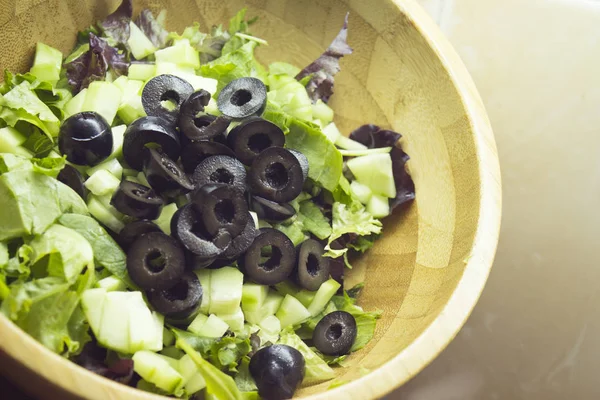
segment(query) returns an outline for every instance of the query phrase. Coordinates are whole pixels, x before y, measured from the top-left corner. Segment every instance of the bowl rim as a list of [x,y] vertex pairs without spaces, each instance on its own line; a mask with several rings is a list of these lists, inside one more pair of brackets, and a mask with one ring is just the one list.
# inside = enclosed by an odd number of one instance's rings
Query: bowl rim
[[[381,398],[413,377],[430,363],[453,339],[465,323],[480,297],[492,266],[498,242],[501,218],[501,176],[494,135],[483,103],[472,79],[460,57],[437,25],[420,5],[414,0],[387,0],[392,2],[413,24],[441,61],[461,99],[473,133],[478,160],[481,186],[479,220],[473,246],[462,276],[449,300],[440,313],[424,331],[406,348],[392,359],[363,377],[331,390],[307,397],[311,400],[322,400],[334,398],[356,399]],[[0,313],[0,329],[3,339],[0,343],[0,351],[41,379],[74,396],[78,396],[93,383],[99,390],[90,397],[97,399],[114,398],[115,391],[133,399],[165,399],[163,397],[123,385],[95,374],[58,355],[47,349]],[[21,342],[19,347],[6,346],[16,342]]]

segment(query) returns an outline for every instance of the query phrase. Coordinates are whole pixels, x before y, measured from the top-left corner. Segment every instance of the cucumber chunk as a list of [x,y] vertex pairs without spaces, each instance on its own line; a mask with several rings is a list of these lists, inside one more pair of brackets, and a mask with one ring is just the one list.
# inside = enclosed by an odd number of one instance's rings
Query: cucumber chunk
[[155,76],[156,69],[156,65],[147,63],[133,63],[129,66],[128,75],[129,79],[143,81],[145,82]]
[[[122,95],[121,102],[118,109],[117,114],[125,124],[130,124],[137,119],[147,115],[143,107],[141,97],[141,92],[144,82],[132,79],[128,79],[123,76],[121,76],[113,83],[121,89]],[[120,78],[125,78],[125,80],[119,82]]]
[[206,386],[206,382],[203,376],[199,372],[195,362],[191,358],[189,355],[185,354],[184,356],[179,359],[179,367],[178,369],[183,378],[184,389],[189,396],[205,388]]
[[269,291],[269,287],[265,285],[261,285],[253,283],[247,283],[243,285],[242,294],[242,309],[245,311],[255,311],[261,308],[263,303],[266,298]]
[[303,306],[301,302],[294,297],[288,294],[286,295],[277,312],[275,315],[280,320],[282,329],[291,326],[299,324],[310,318],[311,314],[307,309],[307,308]]
[[126,287],[125,283],[120,279],[115,276],[109,276],[100,280],[96,284],[97,287],[103,289],[107,292],[114,291],[125,291]]
[[239,306],[234,313],[228,314],[221,314],[217,316],[226,323],[231,331],[238,332],[242,331],[244,328],[244,314]]
[[317,292],[311,291],[309,291],[304,289],[300,291],[294,296],[306,307],[307,307],[311,304],[315,297]]
[[317,119],[321,122],[322,126],[326,126],[332,122],[334,115],[334,113],[332,109],[319,98],[316,103],[312,105],[313,118]]
[[211,271],[211,280],[209,296],[210,296],[210,306],[209,310],[211,314],[233,314],[240,306],[242,297],[243,279],[243,275],[238,269],[231,267],[225,267]]
[[85,101],[88,89],[85,88],[67,102],[64,107],[65,119],[69,117],[74,114],[81,112]]
[[130,345],[129,334],[130,322],[130,313],[128,305],[129,292],[108,292],[105,296],[103,307],[102,317],[98,334],[95,336],[100,344],[109,349],[124,353],[129,353]]
[[124,138],[124,136],[127,126],[123,124],[124,125],[119,125],[111,128],[113,136],[113,150],[108,159],[114,158],[118,158],[122,156],[122,149]]
[[329,140],[330,142],[335,144],[338,138],[342,136],[341,132],[339,130],[336,125],[332,122],[323,128],[322,131],[326,136]]
[[341,286],[338,282],[332,279],[329,279],[320,286],[313,300],[308,307],[308,311],[312,317],[314,317],[324,310],[325,307],[331,299],[337,292]]
[[171,330],[165,327],[163,327],[163,345],[168,347],[169,346],[173,346],[175,343],[175,337]]
[[182,385],[183,379],[181,375],[165,358],[165,357],[150,351],[139,351],[132,357],[134,364],[134,371],[140,375],[146,381],[152,383],[157,387],[169,393],[174,393]]
[[297,293],[301,290],[299,286],[296,285],[296,284],[289,280],[285,280],[285,281],[279,283],[275,285],[275,289],[281,294],[285,296],[286,295],[296,296]]
[[335,144],[337,147],[348,150],[367,150],[367,146],[366,146],[359,142],[353,140],[347,137],[340,134],[336,139]]
[[101,196],[114,193],[120,185],[120,180],[116,177],[112,173],[105,169],[100,169],[95,172],[86,180],[84,184],[87,189],[92,193],[97,196]]
[[22,134],[14,128],[8,126],[0,129],[0,153],[10,153],[19,155],[23,156],[27,158],[32,158],[32,153],[28,150],[21,146],[26,142],[27,138],[26,136]]
[[177,206],[174,202],[165,206],[162,210],[159,216],[154,222],[160,227],[162,231],[168,235],[172,234],[171,233],[170,223],[173,216],[177,210]]
[[348,150],[340,149],[339,152],[343,155],[341,156],[350,157],[355,157],[368,155],[373,154],[386,153],[390,153],[392,149],[392,147],[384,147],[380,148],[367,149],[357,150]]
[[115,233],[119,233],[124,227],[124,223],[118,218],[97,199],[93,196],[90,196],[87,205],[89,213],[96,219]]
[[189,67],[196,69],[200,67],[200,63],[199,54],[197,50],[191,46],[189,40],[181,40],[174,45],[157,51],[154,54],[157,63],[164,62],[171,62],[183,67]]
[[387,216],[390,214],[389,199],[384,196],[374,194],[369,201],[366,208],[368,212],[372,214],[373,217],[378,218],[382,218]]
[[352,194],[363,204],[367,205],[373,194],[369,187],[357,181],[352,181],[350,185],[350,189]]
[[244,314],[247,321],[253,324],[258,324],[266,317],[275,314],[279,308],[283,300],[283,296],[275,291],[269,291],[267,296],[260,309],[255,311],[244,311]]
[[266,317],[258,324],[261,329],[266,331],[269,333],[274,334],[278,334],[281,330],[281,322],[276,316],[272,315]]
[[41,81],[45,81],[55,83],[60,79],[60,74],[62,63],[62,53],[58,50],[42,43],[38,42],[36,46],[36,51],[33,65],[30,71],[35,76]]
[[169,345],[171,346],[165,347],[160,351],[160,354],[174,359],[177,360],[181,359],[182,357],[185,353],[175,346],[173,345]]
[[190,324],[187,329],[189,331],[193,333],[197,333],[202,327],[206,322],[208,319],[208,315],[203,314],[199,313]]
[[208,314],[210,307],[210,298],[211,276],[211,271],[213,270],[208,269],[196,270],[195,272],[197,276],[203,289],[203,294],[200,307],[200,312],[204,314]]
[[[128,292],[129,324],[129,352],[132,353],[142,350],[160,351],[163,347],[163,329],[162,316],[153,316],[152,313],[146,305],[140,292]],[[158,329],[156,317],[160,321],[160,329]]]
[[97,172],[101,170],[105,170],[111,173],[115,177],[120,180],[123,174],[123,168],[117,160],[113,158],[106,161],[94,167],[88,169],[86,172],[88,176],[92,176]]
[[396,190],[393,173],[391,157],[389,153],[384,154],[371,154],[364,156],[354,158],[347,161],[347,166],[359,182],[369,187],[373,193],[392,198],[396,196]]
[[189,331],[201,337],[218,338],[222,337],[226,333],[229,328],[226,322],[225,322],[214,314],[207,316],[202,314],[198,314],[198,315],[194,320],[188,327]]
[[142,184],[148,187],[152,187],[151,186],[148,182],[146,178],[144,173],[141,170],[137,175],[137,180]]
[[108,123],[112,125],[121,101],[122,94],[120,89],[112,83],[104,81],[94,81],[89,85],[81,111],[92,111],[96,112],[105,118]]
[[102,319],[103,307],[107,291],[103,288],[97,288],[95,289],[90,289],[83,292],[81,299],[82,308],[92,331],[96,336],[99,334],[100,326]]
[[130,36],[127,43],[135,59],[140,60],[152,54],[156,51],[156,48],[148,38],[139,28],[134,22],[130,22]]

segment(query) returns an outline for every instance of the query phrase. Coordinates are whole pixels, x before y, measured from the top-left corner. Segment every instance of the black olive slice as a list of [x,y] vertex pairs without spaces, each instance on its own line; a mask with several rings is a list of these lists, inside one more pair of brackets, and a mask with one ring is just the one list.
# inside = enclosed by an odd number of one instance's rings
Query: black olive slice
[[254,117],[244,121],[239,125],[232,129],[227,137],[228,145],[234,152],[239,160],[246,165],[250,166],[258,154],[270,147],[283,147],[285,143],[285,136],[282,130],[275,124],[262,118]]
[[224,133],[229,125],[230,121],[228,117],[221,116],[217,118],[203,113],[205,107],[208,103],[210,99],[210,93],[204,90],[201,90],[192,94],[184,103],[181,108],[178,119],[178,125],[181,132],[190,140],[209,140]]
[[217,257],[231,244],[231,236],[226,230],[220,230],[214,236],[208,233],[200,217],[195,211],[191,203],[182,207],[176,212],[171,221],[171,227],[172,235],[184,245],[188,250],[201,259],[205,260]]
[[183,147],[181,158],[181,162],[185,172],[191,174],[195,171],[196,167],[204,160],[209,157],[218,155],[222,155],[231,157],[235,157],[233,151],[225,145],[220,143],[207,141],[194,141]]
[[161,117],[168,121],[171,124],[176,124],[181,106],[194,91],[193,87],[186,81],[176,76],[167,74],[163,74],[150,79],[145,85],[142,91],[142,105],[147,115]]
[[84,201],[86,200],[88,191],[84,184],[84,180],[81,174],[77,169],[70,165],[66,164],[57,176],[57,180],[68,186],[76,192]]
[[301,244],[298,249],[297,275],[296,278],[298,283],[304,288],[310,291],[314,291],[318,290],[322,283],[329,279],[330,271],[330,258],[322,256],[325,251],[323,245],[314,239],[308,239]]
[[[281,282],[288,278],[294,269],[296,258],[295,250],[292,242],[285,234],[275,229],[269,228],[263,228],[240,260],[241,265],[248,277],[257,283],[267,285],[273,285]],[[271,252],[269,258],[263,257],[263,248],[270,248]]]
[[296,150],[290,149],[288,149],[297,159],[299,162],[302,169],[302,170],[304,181],[308,178],[309,168],[309,163],[307,157],[302,153]]
[[146,159],[143,170],[145,176],[148,182],[157,193],[165,195],[169,197],[174,197],[182,191],[187,192],[191,191],[194,187],[192,183],[176,163],[172,160],[160,149],[149,149],[149,155]]
[[258,231],[255,226],[253,219],[249,215],[248,221],[243,231],[235,237],[234,237],[230,246],[221,254],[220,258],[228,260],[230,264],[237,258],[243,254],[251,245],[258,234]]
[[141,236],[131,245],[127,253],[127,270],[133,282],[143,290],[147,290],[154,289],[159,290],[172,288],[180,279],[185,269],[185,256],[183,248],[172,238],[163,233],[157,232],[152,232]]
[[250,217],[248,210],[247,204],[242,192],[234,186],[222,184],[210,183],[200,187],[192,194],[192,203],[197,211],[200,215],[206,229],[210,235],[215,235],[221,230],[228,231],[233,238],[239,234],[246,226],[247,222]]
[[186,254],[187,264],[187,268],[191,270],[198,270],[207,268],[217,260],[216,256],[207,258],[195,255],[195,254],[187,250]]
[[335,311],[328,314],[319,321],[316,326],[313,333],[313,343],[318,350],[325,355],[338,356],[344,355],[349,353],[353,345],[357,335],[357,326],[355,318],[350,313],[343,311]]
[[133,242],[139,237],[145,234],[152,232],[162,232],[160,228],[153,222],[149,220],[141,219],[143,220],[134,221],[129,223],[123,228],[119,234],[118,238],[118,242],[123,249],[128,249]]
[[279,147],[270,147],[259,154],[253,162],[248,175],[248,182],[251,193],[275,202],[281,203],[290,201],[294,199],[301,193],[304,181],[303,174],[300,164],[295,156],[286,149]]
[[249,370],[258,388],[259,395],[266,400],[278,400],[291,399],[298,386],[301,384],[304,378],[305,362],[304,358],[300,352],[291,346],[276,344],[258,350],[251,358],[249,365]]
[[203,295],[203,289],[195,273],[190,271],[184,273],[179,281],[172,287],[168,289],[158,290],[148,290],[147,297],[150,304],[157,312],[163,315],[169,320],[184,320],[197,312],[200,306]]
[[288,219],[295,215],[296,213],[295,209],[288,203],[277,203],[258,196],[251,196],[250,201],[250,209],[256,212],[258,218],[271,222],[280,222]]
[[58,143],[61,154],[65,155],[67,160],[73,164],[93,166],[99,164],[112,154],[113,144],[113,134],[109,123],[99,113],[89,111],[74,114],[65,120],[61,125],[58,136]]
[[225,115],[232,118],[241,119],[249,117],[253,115],[261,115],[265,108],[267,97],[267,89],[263,82],[256,78],[244,77],[232,81],[227,85],[223,89],[220,93],[217,102],[218,109]]
[[215,155],[207,158],[197,165],[192,177],[192,180],[197,187],[210,183],[217,183],[235,186],[243,193],[246,188],[246,170],[243,164],[233,157],[222,155]]
[[142,170],[144,162],[148,155],[147,147],[160,147],[172,160],[176,160],[180,157],[181,146],[178,134],[174,127],[169,126],[168,122],[161,118],[153,116],[146,116],[138,119],[129,125],[124,135],[123,150],[123,156],[125,160],[130,167],[140,171]]
[[159,216],[164,203],[163,199],[156,194],[152,189],[140,184],[126,180],[122,180],[119,187],[112,197],[111,204],[120,212],[135,218],[155,220]]

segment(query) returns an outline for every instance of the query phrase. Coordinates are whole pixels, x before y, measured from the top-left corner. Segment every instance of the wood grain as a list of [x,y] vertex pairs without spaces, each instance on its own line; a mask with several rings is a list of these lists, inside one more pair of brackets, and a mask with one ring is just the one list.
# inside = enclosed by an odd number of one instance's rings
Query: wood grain
[[[297,396],[315,399],[367,399],[381,397],[419,372],[452,340],[472,310],[485,284],[496,249],[501,216],[500,175],[494,139],[486,113],[472,80],[455,52],[423,10],[411,0],[327,0],[232,0],[136,1],[136,8],[168,9],[168,28],[178,31],[197,20],[205,27],[225,21],[241,7],[248,6],[250,15],[261,17],[252,33],[269,40],[269,46],[258,49],[259,59],[265,63],[277,60],[304,66],[318,56],[335,35],[346,11],[350,11],[349,42],[356,51],[342,62],[342,71],[336,79],[336,93],[331,103],[336,112],[336,122],[346,134],[357,125],[369,122],[392,128],[404,134],[402,144],[411,156],[409,167],[416,183],[417,199],[409,208],[385,221],[383,239],[350,271],[349,282],[367,281],[361,302],[364,308],[385,310],[373,341],[364,349],[349,358],[349,366],[338,370],[339,379],[349,383],[328,392],[328,383],[302,389]],[[27,1],[5,1],[0,12],[0,68],[25,71],[30,63],[36,41],[40,40],[68,52],[74,42],[75,34],[116,7],[116,1],[35,0]],[[19,365],[20,371],[9,375],[27,389],[44,388],[33,392],[37,397],[56,398],[57,394],[48,384],[52,382],[64,391],[59,398],[82,397],[92,399],[148,399],[156,397],[109,381],[88,372],[46,350],[0,315],[0,357],[7,360],[0,365]]]

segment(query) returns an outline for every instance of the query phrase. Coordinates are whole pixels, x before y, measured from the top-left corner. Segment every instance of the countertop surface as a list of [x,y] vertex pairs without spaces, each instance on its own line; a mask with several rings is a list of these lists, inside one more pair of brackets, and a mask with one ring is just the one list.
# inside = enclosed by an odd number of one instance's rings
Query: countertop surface
[[[486,288],[470,319],[457,337],[435,361],[414,379],[391,395],[388,399],[419,400],[556,400],[570,398],[583,400],[600,398],[599,372],[600,368],[600,264],[600,211],[600,111],[600,0],[419,0],[449,37],[471,73],[486,105],[496,136],[503,177],[503,225],[496,261]],[[0,398],[27,399],[0,378]]]

